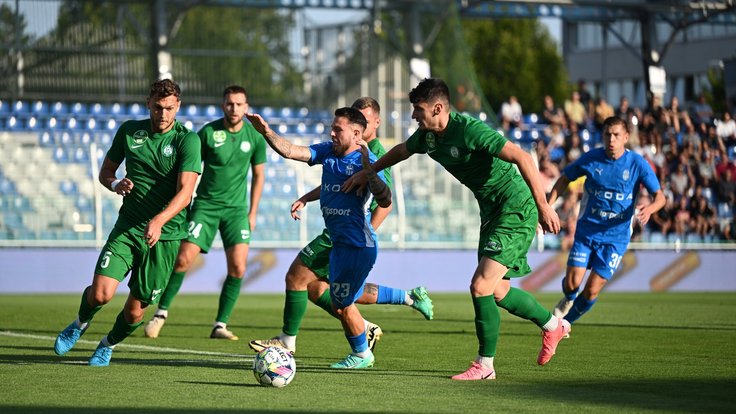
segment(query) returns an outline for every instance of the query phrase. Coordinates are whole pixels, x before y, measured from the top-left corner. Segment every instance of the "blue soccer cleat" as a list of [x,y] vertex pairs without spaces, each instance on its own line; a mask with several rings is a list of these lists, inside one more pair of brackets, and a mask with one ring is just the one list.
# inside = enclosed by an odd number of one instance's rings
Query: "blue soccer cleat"
[[350,354],[343,360],[338,362],[331,365],[330,368],[335,369],[365,369],[373,367],[375,360],[374,356],[372,353],[365,358],[362,358],[356,355]]
[[113,347],[105,346],[101,341],[89,361],[89,366],[109,366],[110,360],[112,355]]
[[54,348],[55,353],[60,356],[66,354],[69,350],[73,348],[76,343],[83,334],[89,325],[85,326],[83,329],[77,327],[75,322],[70,323],[64,330],[60,332],[55,341]]

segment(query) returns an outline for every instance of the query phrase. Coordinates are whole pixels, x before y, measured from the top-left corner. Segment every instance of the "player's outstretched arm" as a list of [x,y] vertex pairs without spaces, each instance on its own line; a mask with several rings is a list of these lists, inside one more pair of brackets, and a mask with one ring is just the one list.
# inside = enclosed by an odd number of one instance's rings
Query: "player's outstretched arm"
[[[394,165],[408,158],[412,155],[406,148],[406,143],[400,143],[395,146],[375,162],[372,166],[373,171],[377,172]],[[367,183],[366,172],[360,171],[346,180],[342,187],[342,192],[349,192],[357,188],[359,193],[360,193]]]
[[507,141],[497,156],[503,160],[517,165],[521,174],[531,191],[539,213],[539,221],[544,231],[556,234],[560,232],[560,225],[559,218],[557,214],[547,201],[545,191],[543,187],[539,176],[539,172],[530,155],[516,145]]
[[272,149],[280,155],[285,158],[306,162],[309,161],[311,157],[311,153],[308,147],[304,146],[294,145],[277,134],[272,130],[264,119],[259,114],[249,114],[246,114],[246,116],[256,130],[261,134]]
[[376,172],[371,165],[369,157],[369,151],[365,142],[362,142],[360,149],[362,155],[361,158],[361,162],[366,175],[368,187],[377,203],[379,207],[385,208],[391,206],[391,191],[387,184],[380,178],[378,176]]

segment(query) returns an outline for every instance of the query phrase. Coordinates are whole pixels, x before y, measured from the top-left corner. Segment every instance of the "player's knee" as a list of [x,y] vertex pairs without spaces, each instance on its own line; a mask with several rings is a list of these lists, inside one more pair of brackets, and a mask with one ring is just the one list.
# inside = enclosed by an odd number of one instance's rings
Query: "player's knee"
[[114,292],[111,293],[107,292],[103,289],[94,289],[89,292],[87,296],[88,301],[90,305],[95,306],[101,306],[106,304],[110,302],[114,294]]

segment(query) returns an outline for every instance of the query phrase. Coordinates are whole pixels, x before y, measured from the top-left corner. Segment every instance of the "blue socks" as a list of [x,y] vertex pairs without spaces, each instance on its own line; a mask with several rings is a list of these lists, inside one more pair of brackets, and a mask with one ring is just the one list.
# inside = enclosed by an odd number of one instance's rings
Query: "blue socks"
[[589,300],[582,295],[579,295],[574,301],[571,309],[564,318],[566,320],[572,324],[575,321],[588,311],[590,310],[597,300]]
[[404,304],[405,300],[406,293],[404,290],[378,285],[377,304],[395,304],[399,305]]

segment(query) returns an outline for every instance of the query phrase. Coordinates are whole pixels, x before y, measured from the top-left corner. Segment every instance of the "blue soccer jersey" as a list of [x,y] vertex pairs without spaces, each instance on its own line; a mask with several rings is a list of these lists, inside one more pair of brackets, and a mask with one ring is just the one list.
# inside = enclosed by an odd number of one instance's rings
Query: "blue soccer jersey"
[[563,174],[572,181],[582,176],[586,177],[575,239],[628,244],[631,232],[631,220],[634,214],[637,197],[642,183],[652,195],[660,189],[659,181],[651,167],[639,154],[628,150],[617,160],[611,159],[601,147],[585,153],[573,163],[564,169]]
[[[322,164],[323,168],[320,196],[320,206],[325,223],[333,243],[338,244],[357,247],[374,247],[376,243],[376,236],[374,230],[370,224],[368,210],[371,195],[368,190],[360,197],[355,190],[348,193],[342,191],[341,186],[350,176],[362,170],[361,157],[360,151],[354,151],[342,157],[336,156],[333,151],[331,142],[324,142],[310,146],[311,156],[310,165]],[[371,163],[376,160],[376,156],[369,152]],[[378,176],[385,182],[384,174],[379,171]]]

